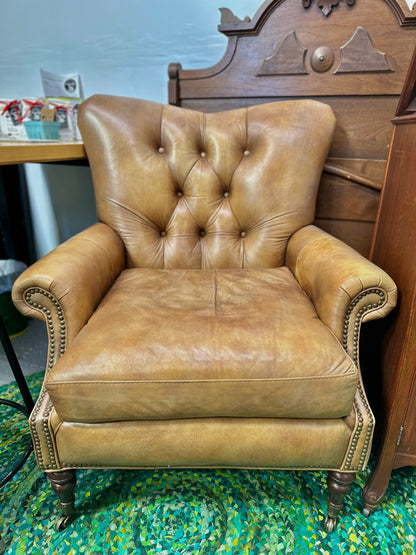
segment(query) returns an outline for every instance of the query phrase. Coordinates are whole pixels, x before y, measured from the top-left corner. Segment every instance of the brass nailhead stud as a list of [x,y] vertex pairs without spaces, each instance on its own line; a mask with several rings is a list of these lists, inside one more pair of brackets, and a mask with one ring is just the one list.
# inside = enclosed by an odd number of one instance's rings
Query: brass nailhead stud
[[159,147],[158,151],[161,155],[162,154],[165,152],[165,149],[162,147]]

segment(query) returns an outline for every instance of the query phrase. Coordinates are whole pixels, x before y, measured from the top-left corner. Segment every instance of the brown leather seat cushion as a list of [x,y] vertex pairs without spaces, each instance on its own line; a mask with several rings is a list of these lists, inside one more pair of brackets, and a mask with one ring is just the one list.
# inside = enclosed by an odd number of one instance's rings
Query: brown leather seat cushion
[[123,271],[91,318],[47,377],[46,386],[58,415],[65,421],[90,422],[221,417],[333,418],[350,414],[357,385],[357,370],[334,335],[319,319],[310,301],[286,266],[277,269],[245,270],[181,270],[131,269]]

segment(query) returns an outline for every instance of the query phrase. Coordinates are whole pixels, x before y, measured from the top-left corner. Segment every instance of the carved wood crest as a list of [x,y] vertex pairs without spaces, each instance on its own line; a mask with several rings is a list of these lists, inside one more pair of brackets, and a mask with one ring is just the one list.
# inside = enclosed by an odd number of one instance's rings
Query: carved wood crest
[[388,72],[392,71],[385,53],[378,50],[374,44],[370,33],[359,25],[347,43],[340,47],[340,64],[334,73],[371,72]]
[[[221,22],[218,28],[220,32],[230,37],[234,35],[239,36],[257,35],[272,12],[286,1],[301,2],[304,9],[308,9],[315,0],[265,0],[261,6],[252,18],[247,16],[242,19],[238,18],[229,8],[220,8],[221,14]],[[412,28],[416,26],[416,1],[411,9],[409,5],[409,0],[378,0],[387,3],[396,16],[401,26],[408,26]],[[344,3],[350,8],[356,5],[357,0],[316,0],[316,6],[321,12],[323,16],[327,17],[332,13],[333,9]],[[359,0],[364,4],[369,0]]]
[[294,30],[283,37],[273,54],[265,59],[258,71],[257,75],[282,75],[307,74],[304,63],[307,50],[298,39]]
[[235,24],[246,23],[251,21],[250,17],[246,16],[243,20],[239,18],[228,8],[219,8],[219,10],[221,14],[221,25]]
[[[339,5],[339,0],[317,0],[317,5],[321,10],[324,16],[328,16],[332,12],[332,8]],[[302,0],[303,6],[305,8],[309,8],[313,0]],[[344,0],[348,6],[353,6],[356,0]]]
[[[340,58],[339,65],[333,74],[352,73],[364,73],[393,72],[386,54],[377,49],[370,34],[365,28],[358,26],[350,39],[344,45],[340,46]],[[257,76],[276,75],[297,75],[308,74],[305,63],[308,49],[298,38],[295,29],[285,35],[279,42],[274,52],[263,60],[256,74]],[[335,59],[333,48],[322,45],[314,50],[310,58],[310,64],[313,70],[319,73],[324,73],[330,69]]]

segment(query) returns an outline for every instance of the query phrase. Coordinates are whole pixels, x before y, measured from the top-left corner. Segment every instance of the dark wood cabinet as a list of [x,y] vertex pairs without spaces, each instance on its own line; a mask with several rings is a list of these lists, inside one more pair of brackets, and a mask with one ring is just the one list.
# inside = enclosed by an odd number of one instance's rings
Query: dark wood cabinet
[[388,320],[388,325],[383,334],[381,350],[381,362],[378,375],[374,374],[373,379],[379,380],[379,406],[375,407],[376,419],[381,432],[379,456],[374,470],[364,490],[365,513],[369,514],[378,506],[386,492],[392,469],[410,465],[416,466],[416,49],[393,122],[393,131],[382,194],[370,258],[393,278],[399,290],[399,304]]

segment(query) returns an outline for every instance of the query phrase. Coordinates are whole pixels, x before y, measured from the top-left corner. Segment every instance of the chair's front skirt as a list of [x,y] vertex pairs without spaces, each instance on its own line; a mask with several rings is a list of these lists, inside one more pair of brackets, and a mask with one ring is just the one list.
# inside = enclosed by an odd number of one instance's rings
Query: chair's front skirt
[[188,419],[165,421],[137,421],[98,423],[61,422],[44,389],[31,418],[31,430],[34,441],[36,458],[40,467],[47,471],[74,468],[216,467],[351,470],[362,470],[367,462],[373,425],[372,415],[366,410],[358,393],[352,414],[347,418],[325,419],[229,418]]

